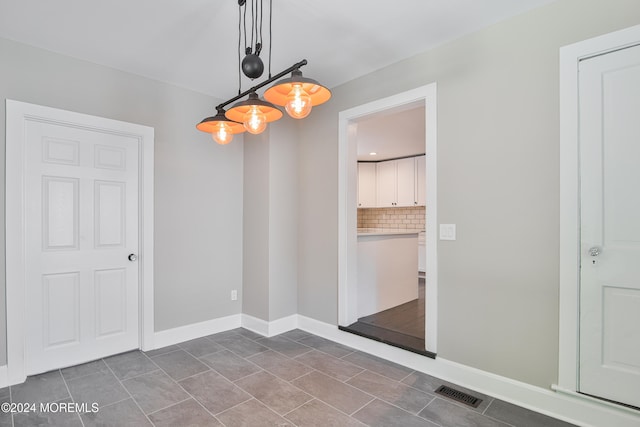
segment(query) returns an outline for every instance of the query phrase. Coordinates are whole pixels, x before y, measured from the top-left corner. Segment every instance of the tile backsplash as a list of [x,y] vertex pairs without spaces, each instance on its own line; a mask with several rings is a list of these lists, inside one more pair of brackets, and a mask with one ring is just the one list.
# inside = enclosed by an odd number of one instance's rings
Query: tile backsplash
[[425,206],[418,206],[416,207],[390,208],[359,208],[357,220],[358,228],[379,228],[400,229],[425,230]]

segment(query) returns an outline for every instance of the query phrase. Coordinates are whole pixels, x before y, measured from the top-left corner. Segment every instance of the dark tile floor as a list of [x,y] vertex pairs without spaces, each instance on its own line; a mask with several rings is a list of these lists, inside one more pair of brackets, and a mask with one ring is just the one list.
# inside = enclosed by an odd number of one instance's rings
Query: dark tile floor
[[[0,390],[0,402],[35,403],[36,412],[0,414],[0,426],[248,426],[381,426],[388,427],[431,426],[456,427],[473,426],[560,427],[568,424],[477,393],[472,393],[483,400],[478,408],[470,408],[434,394],[435,389],[446,382],[399,365],[298,330],[267,339],[241,328],[148,352],[135,351],[68,368],[30,377],[25,383]],[[39,403],[55,403],[59,408],[65,404],[87,409],[84,413],[39,410]]]
[[425,350],[425,279],[418,277],[418,299],[400,305],[371,315],[359,318],[356,322],[345,327],[340,326],[341,330],[385,343],[430,357],[435,358],[436,354]]

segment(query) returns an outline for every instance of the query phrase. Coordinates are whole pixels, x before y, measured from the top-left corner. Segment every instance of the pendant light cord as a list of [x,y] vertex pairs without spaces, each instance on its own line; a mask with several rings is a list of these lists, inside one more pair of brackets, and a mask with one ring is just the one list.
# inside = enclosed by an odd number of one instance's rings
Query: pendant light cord
[[263,35],[262,31],[263,27],[263,0],[258,0],[257,13],[257,25],[256,48],[256,55],[259,56],[263,46]]
[[272,43],[273,39],[272,34],[272,0],[270,0],[269,9],[269,49],[268,70],[268,74],[270,79],[272,77],[271,72],[271,65],[272,47]]
[[254,47],[254,36],[255,34],[257,40],[257,32],[256,11],[256,0],[252,0],[251,5],[252,5],[251,24],[252,24],[251,29],[251,41],[250,45],[251,51],[252,53],[256,53]]
[[[241,51],[242,29],[243,18],[242,9],[242,4],[239,3],[238,22],[238,94],[242,93],[241,86]],[[245,39],[246,37],[246,23],[245,25]]]

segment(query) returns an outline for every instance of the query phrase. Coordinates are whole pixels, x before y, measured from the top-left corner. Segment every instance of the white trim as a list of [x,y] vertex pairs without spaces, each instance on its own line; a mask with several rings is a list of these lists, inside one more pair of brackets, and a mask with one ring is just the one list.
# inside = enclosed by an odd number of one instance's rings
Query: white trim
[[[579,142],[578,131],[579,126],[578,107],[578,64],[581,60],[640,43],[640,25],[632,27],[560,48],[560,268],[559,317],[559,369],[558,388],[574,392],[578,390],[578,344],[580,243],[578,146]],[[606,423],[611,426],[616,423]]]
[[6,387],[10,385],[8,377],[8,370],[7,365],[2,365],[4,366],[0,366],[0,388],[2,388]]
[[246,314],[242,314],[242,327],[264,336],[270,337],[298,328],[298,315],[293,315],[289,316],[269,322]]
[[581,426],[599,426],[638,427],[640,420],[640,416],[637,412],[618,407],[612,407],[596,399],[587,400],[545,389],[480,370],[438,357],[433,359],[367,339],[340,330],[336,326],[298,315],[298,328],[308,332],[356,349],[408,367],[415,370],[459,385],[534,411]]
[[228,316],[174,328],[167,330],[156,332],[154,338],[155,348],[160,348],[203,337],[209,335],[237,328],[241,326],[241,314],[237,314]]
[[427,272],[426,295],[426,348],[433,353],[437,352],[437,304],[438,298],[437,227],[437,83],[432,83],[415,89],[339,112],[339,130],[338,235],[338,306],[339,324],[346,327],[357,320],[357,216],[356,172],[357,154],[353,136],[354,128],[353,123],[359,118],[393,108],[400,108],[408,104],[423,102],[425,106],[426,126],[426,204],[429,208],[426,220],[426,268]]
[[153,348],[154,324],[153,243],[154,236],[153,232],[154,156],[154,129],[150,127],[103,118],[6,99],[6,183],[5,225],[7,321],[7,378],[9,384],[17,384],[26,380],[24,362],[24,314],[25,310],[24,279],[25,274],[24,215],[24,151],[23,146],[25,122],[29,120],[39,120],[66,125],[73,125],[135,137],[139,142],[140,225],[139,229],[140,297],[140,321],[139,345],[144,349]]

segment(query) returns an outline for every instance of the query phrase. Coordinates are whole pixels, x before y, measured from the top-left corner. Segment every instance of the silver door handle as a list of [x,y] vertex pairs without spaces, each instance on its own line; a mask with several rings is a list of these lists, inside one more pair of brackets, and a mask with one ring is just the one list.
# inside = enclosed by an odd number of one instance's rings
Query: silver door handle
[[136,261],[138,257],[137,256],[137,255],[132,253],[128,255],[128,260],[132,262]]
[[588,252],[589,252],[589,255],[593,257],[599,256],[601,253],[601,248],[599,247],[591,247]]

